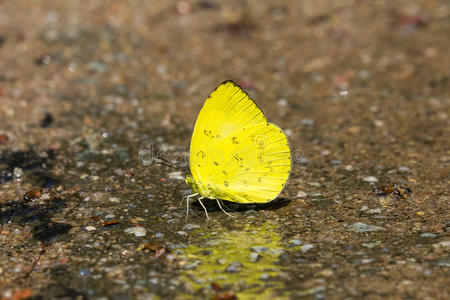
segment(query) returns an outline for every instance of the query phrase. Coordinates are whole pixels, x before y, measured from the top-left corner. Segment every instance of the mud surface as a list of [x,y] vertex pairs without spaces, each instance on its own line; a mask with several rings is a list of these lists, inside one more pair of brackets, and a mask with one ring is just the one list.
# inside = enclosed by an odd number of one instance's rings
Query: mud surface
[[[241,299],[337,299],[348,298],[449,299],[450,234],[449,201],[450,9],[449,1],[278,1],[273,3],[258,1],[15,1],[0,1],[0,297],[4,299],[152,299],[188,298]],[[194,203],[186,221],[185,206],[178,206],[183,196],[191,193],[180,172],[151,162],[150,154],[163,153],[181,168],[188,168],[187,158],[194,122],[204,100],[218,84],[227,79],[236,80],[264,110],[268,118],[286,131],[294,157],[291,175],[281,196],[269,204],[244,206],[226,202],[231,219],[212,202],[206,203],[211,220],[207,220],[201,206]],[[391,190],[371,191],[384,186]]]

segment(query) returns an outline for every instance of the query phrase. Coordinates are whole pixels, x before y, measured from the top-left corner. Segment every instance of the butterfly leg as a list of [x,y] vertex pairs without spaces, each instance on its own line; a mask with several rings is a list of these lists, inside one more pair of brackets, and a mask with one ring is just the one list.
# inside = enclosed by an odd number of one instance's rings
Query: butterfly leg
[[204,205],[201,200],[205,198],[203,197],[199,197],[198,200],[201,205],[203,208],[205,212],[207,219],[209,219],[209,218],[206,207]]
[[222,208],[221,204],[221,200],[220,200],[216,198],[217,203],[219,207],[224,213],[230,217],[234,217],[228,213]]
[[186,212],[186,219],[187,219],[189,212],[189,206],[190,198],[200,195],[197,193],[183,197],[184,198],[186,199],[186,205],[187,203]]

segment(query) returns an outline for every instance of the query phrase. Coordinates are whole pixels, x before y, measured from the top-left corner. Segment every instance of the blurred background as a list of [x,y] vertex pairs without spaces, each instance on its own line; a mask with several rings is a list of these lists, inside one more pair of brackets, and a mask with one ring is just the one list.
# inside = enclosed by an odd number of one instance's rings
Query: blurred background
[[[180,244],[202,247],[201,234],[251,222],[244,214],[230,224],[222,213],[215,214],[216,222],[199,235],[185,235],[184,211],[176,207],[183,194],[189,192],[182,175],[164,167],[142,165],[138,156],[152,144],[158,150],[187,156],[191,133],[199,110],[210,92],[222,81],[232,79],[239,83],[263,109],[270,120],[285,130],[296,157],[287,187],[281,196],[289,203],[256,212],[252,222],[273,221],[265,230],[278,233],[272,240],[288,241],[293,238],[313,246],[315,250],[294,252],[276,264],[287,266],[281,274],[273,275],[277,288],[263,295],[274,297],[347,297],[384,296],[422,298],[448,296],[448,280],[443,275],[448,266],[441,243],[448,229],[449,110],[450,46],[450,6],[448,0],[411,0],[212,1],[49,1],[0,0],[0,203],[2,220],[0,266],[2,297],[20,299],[31,295],[51,298],[60,295],[95,297],[119,295],[131,298],[172,297],[182,291],[203,297],[222,296],[208,281],[196,281],[191,278],[211,278],[207,271],[183,277],[190,257]],[[138,225],[147,230],[147,237],[167,246],[148,249],[169,249],[180,257],[150,263],[135,250],[142,240],[121,230]],[[379,198],[366,198],[374,187],[394,183],[409,186],[415,197],[380,203]],[[378,225],[385,230],[373,239],[347,231],[346,226],[359,221]],[[262,291],[247,292],[245,285],[233,285],[238,279],[225,277],[225,292],[238,297],[263,297]],[[90,217],[96,216],[104,221],[111,216],[121,224],[101,233]],[[51,201],[22,203],[24,193],[32,191],[31,198],[47,194]],[[98,263],[105,254],[84,248],[84,244],[95,245],[88,249],[110,249],[110,255],[103,267]],[[200,211],[191,221],[193,229],[205,220]],[[266,290],[271,285],[259,280],[249,282]],[[142,262],[142,267],[131,267],[130,257]],[[422,234],[430,232],[432,239],[424,240]],[[374,243],[374,249],[359,245]],[[108,263],[117,269],[105,269]],[[182,249],[183,256],[172,249]]]

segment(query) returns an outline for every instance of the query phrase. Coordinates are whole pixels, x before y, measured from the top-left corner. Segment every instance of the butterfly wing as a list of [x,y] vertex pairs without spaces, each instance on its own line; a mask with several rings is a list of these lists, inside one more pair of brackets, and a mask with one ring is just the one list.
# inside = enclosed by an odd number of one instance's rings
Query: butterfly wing
[[267,202],[276,198],[283,188],[289,175],[291,166],[289,146],[285,135],[277,126],[268,122],[261,110],[237,84],[231,81],[226,81],[213,91],[206,101],[198,117],[192,137],[190,155],[190,169],[199,193],[206,197],[227,200],[242,203],[258,203]]

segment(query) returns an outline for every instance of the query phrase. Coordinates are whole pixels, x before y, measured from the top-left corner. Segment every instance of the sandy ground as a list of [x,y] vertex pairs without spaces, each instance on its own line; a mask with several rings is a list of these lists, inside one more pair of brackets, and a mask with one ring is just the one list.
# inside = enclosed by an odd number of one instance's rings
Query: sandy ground
[[[278,1],[274,3],[258,1],[16,1],[0,1],[0,298],[5,299],[150,299],[186,298],[241,299],[345,299],[449,299],[449,265],[450,229],[449,206],[450,6],[448,1]],[[236,80],[264,110],[270,121],[283,128],[289,140],[293,160],[292,173],[280,197],[267,205],[227,205],[233,219],[222,213],[214,202],[206,203],[211,219],[207,221],[201,207],[195,203],[186,221],[184,208],[177,205],[190,191],[181,174],[165,166],[150,164],[145,155],[162,153],[186,169],[189,143],[196,117],[207,95],[221,82],[228,79]],[[389,186],[394,193],[377,194],[371,190]]]

